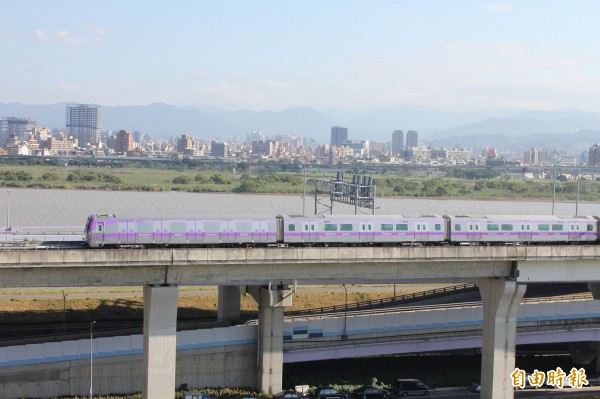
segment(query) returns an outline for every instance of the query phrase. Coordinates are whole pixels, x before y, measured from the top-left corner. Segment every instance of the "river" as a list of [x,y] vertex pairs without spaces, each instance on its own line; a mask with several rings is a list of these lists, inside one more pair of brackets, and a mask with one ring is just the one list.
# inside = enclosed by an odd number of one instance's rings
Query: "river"
[[[301,195],[262,195],[211,193],[159,192],[26,189],[11,188],[0,192],[0,227],[6,224],[8,210],[10,226],[83,226],[88,216],[92,214],[114,214],[121,217],[166,217],[189,218],[262,216],[269,217],[281,214],[302,215],[303,200]],[[492,214],[552,214],[552,200],[544,201],[516,201],[468,200],[452,199],[376,198],[376,215],[399,214],[410,216],[429,214],[454,214],[469,215]],[[570,216],[575,214],[576,202],[555,203],[555,215]],[[600,203],[579,203],[578,215],[600,215]],[[334,203],[334,215],[353,214],[355,210],[352,206]],[[314,197],[307,195],[305,204],[306,216],[314,212]],[[319,206],[319,212],[327,211],[323,206]]]

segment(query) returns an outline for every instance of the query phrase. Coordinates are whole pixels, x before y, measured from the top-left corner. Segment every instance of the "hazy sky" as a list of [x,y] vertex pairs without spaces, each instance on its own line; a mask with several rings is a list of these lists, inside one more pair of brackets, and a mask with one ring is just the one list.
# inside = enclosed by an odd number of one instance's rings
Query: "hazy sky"
[[2,2],[0,30],[0,103],[48,104],[69,101],[114,105],[145,105],[156,101],[176,105],[212,105],[229,109],[280,109],[297,106],[361,109],[405,105],[419,105],[447,109],[505,108],[548,109],[574,108],[600,112],[600,23],[600,0],[540,0],[504,2],[432,0],[391,1],[311,0],[282,1],[118,0],[81,1],[71,0],[20,0]]

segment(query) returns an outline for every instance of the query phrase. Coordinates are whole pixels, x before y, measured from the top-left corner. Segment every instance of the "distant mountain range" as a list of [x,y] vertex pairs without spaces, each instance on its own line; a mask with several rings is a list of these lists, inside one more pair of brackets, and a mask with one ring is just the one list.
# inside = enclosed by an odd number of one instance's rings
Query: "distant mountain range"
[[[391,141],[392,130],[418,130],[421,140],[435,146],[488,146],[518,150],[533,147],[564,150],[575,153],[600,140],[600,113],[586,112],[574,110],[560,111],[541,111],[518,113],[514,110],[504,109],[452,112],[423,107],[404,107],[382,108],[364,111],[356,111],[333,108],[318,110],[310,108],[291,108],[278,111],[261,111],[245,110],[229,111],[213,107],[178,107],[165,104],[152,104],[143,106],[104,106],[102,129],[140,131],[155,138],[166,138],[187,134],[193,137],[229,140],[233,137],[242,139],[253,130],[261,129],[268,136],[283,134],[312,137],[323,143],[329,142],[331,125],[348,126],[350,139],[364,139],[382,142]],[[0,104],[0,116],[30,117],[37,120],[38,125],[62,129],[65,125],[65,103],[49,105],[12,104]]]

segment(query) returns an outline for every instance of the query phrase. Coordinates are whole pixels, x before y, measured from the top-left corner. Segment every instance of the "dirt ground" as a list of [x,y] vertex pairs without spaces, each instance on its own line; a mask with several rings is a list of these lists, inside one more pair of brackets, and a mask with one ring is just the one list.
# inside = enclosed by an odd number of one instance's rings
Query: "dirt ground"
[[[87,320],[91,317],[96,318],[125,319],[141,317],[143,310],[143,298],[142,289],[123,288],[76,288],[54,289],[0,289],[0,322],[31,322],[37,319],[46,321],[62,321],[67,314],[69,320]],[[290,311],[346,304],[346,289],[348,303],[373,300],[439,288],[444,286],[435,285],[348,285],[345,290],[343,286],[298,286],[293,297],[293,306],[285,310]],[[178,302],[178,315],[184,318],[209,317],[217,310],[218,297],[216,287],[181,287]],[[257,310],[257,306],[251,295],[241,295],[241,312],[252,312]]]

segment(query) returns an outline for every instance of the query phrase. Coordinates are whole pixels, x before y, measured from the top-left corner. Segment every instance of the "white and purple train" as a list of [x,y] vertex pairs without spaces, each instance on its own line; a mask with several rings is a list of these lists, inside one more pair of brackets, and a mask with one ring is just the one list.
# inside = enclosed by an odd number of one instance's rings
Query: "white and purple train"
[[87,246],[94,248],[112,248],[169,246],[174,247],[203,246],[220,246],[343,245],[387,245],[453,244],[458,245],[540,243],[570,243],[597,242],[600,218],[591,216],[564,217],[535,215],[437,216],[438,215],[411,217],[399,215],[377,216],[320,216],[308,217],[280,216],[264,219],[121,219],[111,215],[93,215],[88,218],[85,230]]

